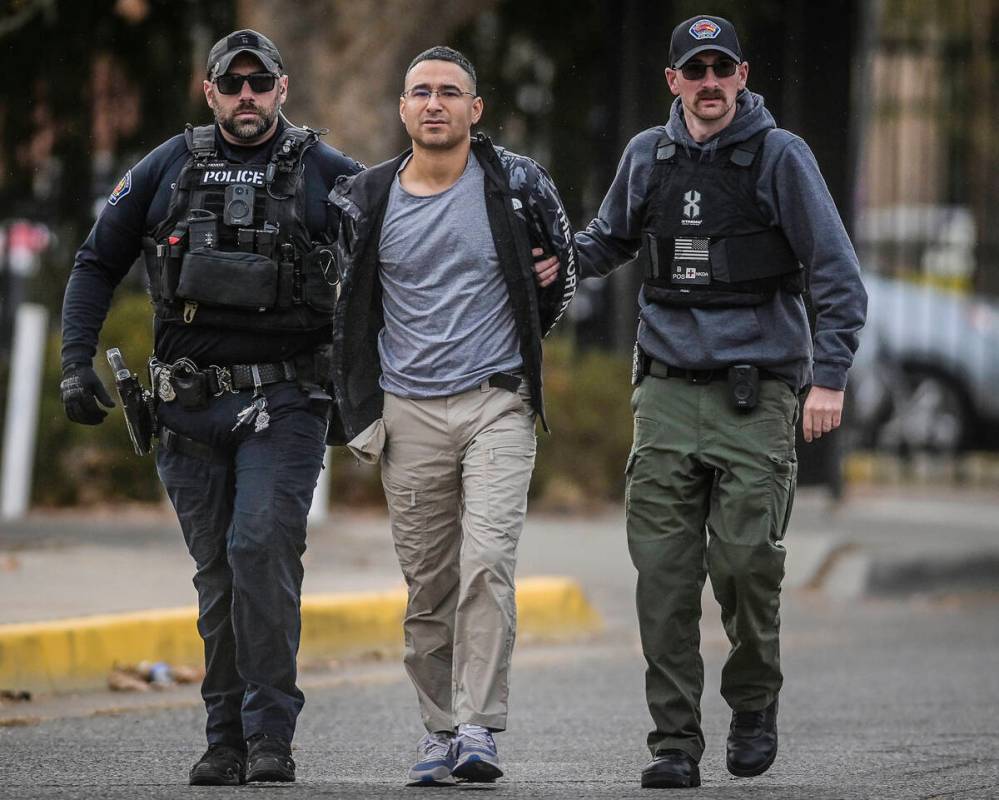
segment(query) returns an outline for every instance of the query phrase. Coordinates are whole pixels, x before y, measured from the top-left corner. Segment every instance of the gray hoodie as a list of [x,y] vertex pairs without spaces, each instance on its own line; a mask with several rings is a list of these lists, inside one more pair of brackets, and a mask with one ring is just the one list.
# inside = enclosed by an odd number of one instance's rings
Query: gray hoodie
[[746,363],[773,371],[798,388],[810,384],[843,390],[866,314],[867,295],[861,281],[858,260],[811,150],[801,138],[777,127],[761,96],[743,89],[737,99],[737,112],[731,124],[702,144],[694,141],[687,130],[679,98],[673,104],[668,125],[652,127],[632,138],[624,153],[612,184],[594,220],[577,236],[582,278],[604,276],[635,257],[640,246],[646,194],[653,167],[657,140],[666,133],[694,159],[712,160],[720,148],[746,140],[763,128],[773,128],[762,150],[757,199],[772,224],[781,228],[799,261],[807,268],[811,296],[817,314],[813,348],[803,298],[782,291],[760,306],[738,308],[667,308],[646,301],[643,291],[639,297],[638,343],[649,356],[668,365],[691,369],[711,369]]

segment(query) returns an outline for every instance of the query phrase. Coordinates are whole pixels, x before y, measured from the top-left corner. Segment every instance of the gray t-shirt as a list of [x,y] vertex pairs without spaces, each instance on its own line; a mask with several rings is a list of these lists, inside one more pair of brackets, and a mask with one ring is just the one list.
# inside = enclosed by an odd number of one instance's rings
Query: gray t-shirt
[[496,372],[508,372],[522,368],[512,307],[491,234],[485,204],[483,168],[472,154],[464,172],[456,183],[441,193],[426,197],[410,195],[401,185],[398,174],[391,188],[379,244],[385,325],[379,335],[378,346],[382,367],[381,388],[394,395],[420,399],[453,395],[475,387]]

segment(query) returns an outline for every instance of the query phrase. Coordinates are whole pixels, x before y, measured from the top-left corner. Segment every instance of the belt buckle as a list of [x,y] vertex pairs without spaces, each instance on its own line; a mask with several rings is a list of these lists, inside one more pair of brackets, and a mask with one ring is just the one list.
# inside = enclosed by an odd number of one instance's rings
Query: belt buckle
[[713,377],[710,371],[705,371],[700,373],[690,370],[688,373],[688,379],[692,384],[699,385],[711,384]]

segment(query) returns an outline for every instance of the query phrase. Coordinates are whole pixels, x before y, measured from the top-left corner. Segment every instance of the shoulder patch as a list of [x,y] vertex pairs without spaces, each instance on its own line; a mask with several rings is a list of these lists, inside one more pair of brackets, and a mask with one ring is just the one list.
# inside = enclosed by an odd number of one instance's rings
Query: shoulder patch
[[119,181],[116,185],[108,198],[108,203],[113,206],[117,204],[119,200],[128,194],[131,188],[131,172],[129,169],[124,176]]

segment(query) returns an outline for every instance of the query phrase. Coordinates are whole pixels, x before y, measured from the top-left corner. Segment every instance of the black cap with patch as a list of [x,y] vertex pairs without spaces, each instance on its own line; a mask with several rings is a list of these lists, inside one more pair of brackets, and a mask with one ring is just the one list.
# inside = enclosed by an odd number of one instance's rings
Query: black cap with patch
[[742,62],[742,52],[734,26],[726,19],[714,16],[695,16],[679,24],[672,33],[669,54],[669,63],[672,68],[679,68],[695,54],[706,51],[713,50],[723,53],[738,62]]
[[245,52],[257,58],[268,72],[280,76],[283,71],[282,59],[278,50],[271,40],[258,32],[248,29],[244,29],[232,33],[216,42],[209,54],[207,65],[207,73],[210,80],[226,72],[233,59],[239,54]]

